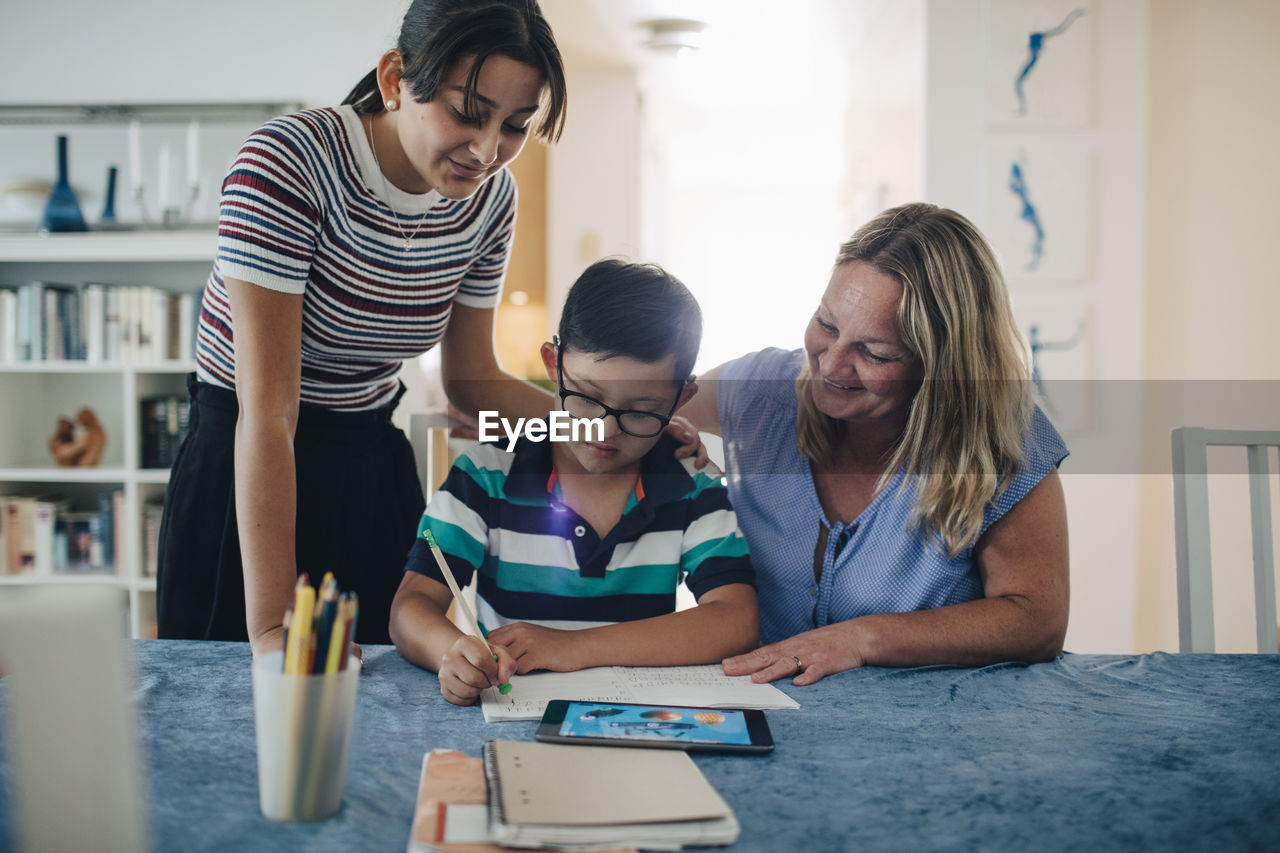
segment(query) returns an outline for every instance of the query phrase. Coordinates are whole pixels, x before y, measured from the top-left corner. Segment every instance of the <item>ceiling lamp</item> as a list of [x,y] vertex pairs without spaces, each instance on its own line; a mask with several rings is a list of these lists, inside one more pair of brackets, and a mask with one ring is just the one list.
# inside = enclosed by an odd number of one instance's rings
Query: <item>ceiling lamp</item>
[[644,47],[660,53],[671,54],[678,54],[699,49],[702,44],[702,32],[707,26],[705,22],[692,19],[678,18],[659,18],[637,22],[637,25],[647,31],[647,35],[642,43]]

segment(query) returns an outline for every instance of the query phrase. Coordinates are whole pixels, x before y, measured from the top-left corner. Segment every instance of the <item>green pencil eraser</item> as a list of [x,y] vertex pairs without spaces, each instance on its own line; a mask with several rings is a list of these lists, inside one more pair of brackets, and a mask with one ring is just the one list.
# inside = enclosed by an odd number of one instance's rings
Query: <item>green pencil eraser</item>
[[505,695],[511,692],[513,686],[509,683],[504,683],[499,685],[498,689],[500,694]]

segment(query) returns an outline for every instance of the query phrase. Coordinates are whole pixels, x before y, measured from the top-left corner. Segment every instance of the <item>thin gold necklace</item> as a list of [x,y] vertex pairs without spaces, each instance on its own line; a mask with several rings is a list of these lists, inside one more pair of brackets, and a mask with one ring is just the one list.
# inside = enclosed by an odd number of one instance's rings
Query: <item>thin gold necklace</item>
[[[425,214],[412,231],[407,234],[401,226],[401,221],[398,214],[388,201],[382,201],[391,213],[397,229],[404,241],[404,249],[408,252],[412,247],[412,240],[418,233],[425,221]],[[390,196],[388,182],[381,168],[376,151],[371,117],[365,116],[368,131],[371,150],[384,190],[384,194],[389,200]]]

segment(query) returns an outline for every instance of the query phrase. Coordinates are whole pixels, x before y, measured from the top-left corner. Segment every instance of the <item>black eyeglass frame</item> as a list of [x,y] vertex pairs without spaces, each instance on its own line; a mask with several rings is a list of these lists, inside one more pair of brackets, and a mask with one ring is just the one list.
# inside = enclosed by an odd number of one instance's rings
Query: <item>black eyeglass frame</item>
[[[621,431],[630,436],[640,438],[650,438],[660,434],[669,424],[680,402],[684,387],[694,377],[678,380],[677,392],[671,408],[665,417],[651,411],[615,409],[588,395],[566,389],[564,385],[563,368],[563,345],[558,336],[554,335],[553,340],[557,355],[557,377],[558,395],[563,408],[567,397],[578,397],[600,407],[604,413],[601,418],[614,417]],[[655,431],[645,434],[638,434],[627,429],[622,420],[622,416],[629,414],[638,415],[659,420],[661,424]]]

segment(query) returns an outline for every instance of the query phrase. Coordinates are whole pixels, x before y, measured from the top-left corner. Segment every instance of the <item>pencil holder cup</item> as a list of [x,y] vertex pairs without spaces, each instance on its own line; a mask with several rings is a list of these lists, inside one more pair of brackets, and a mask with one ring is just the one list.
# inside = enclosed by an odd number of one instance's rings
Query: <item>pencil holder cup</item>
[[359,661],[351,656],[345,669],[336,673],[311,675],[285,674],[282,670],[283,651],[257,657],[253,663],[253,688],[261,813],[274,821],[307,822],[328,819],[340,810],[360,668]]

